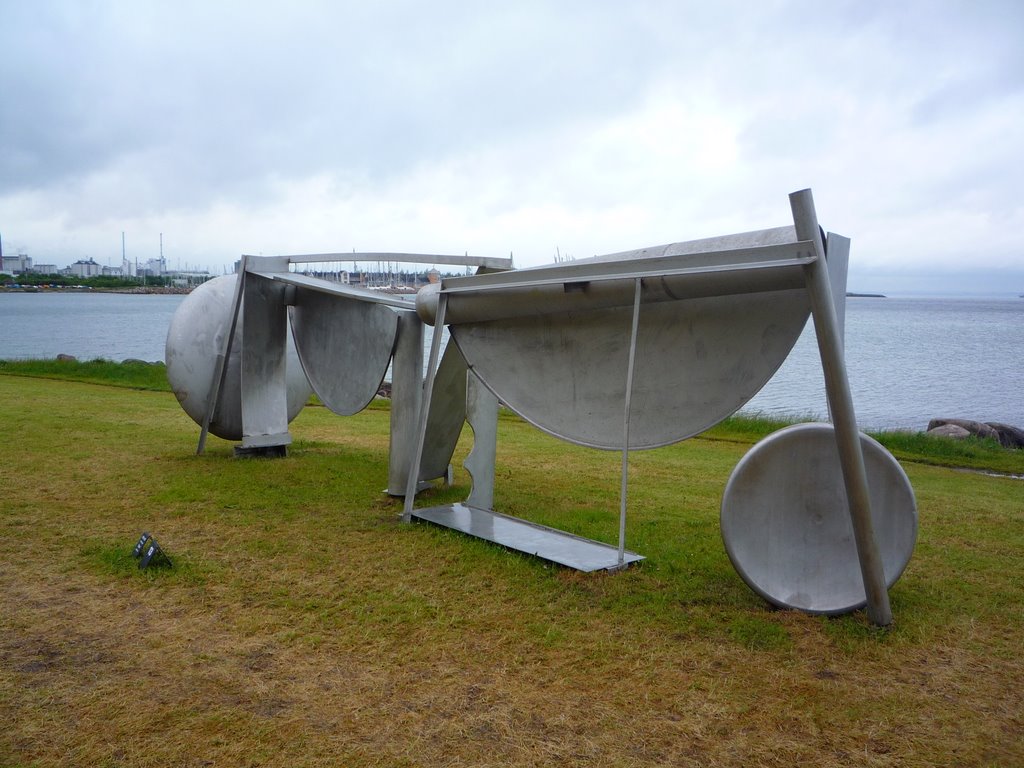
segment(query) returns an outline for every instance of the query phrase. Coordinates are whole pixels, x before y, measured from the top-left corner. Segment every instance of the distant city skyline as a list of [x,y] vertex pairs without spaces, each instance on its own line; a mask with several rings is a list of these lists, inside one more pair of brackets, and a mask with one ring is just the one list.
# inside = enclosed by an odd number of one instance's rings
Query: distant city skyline
[[[1024,295],[1024,269],[966,270],[957,271],[943,270],[931,274],[900,270],[870,272],[863,270],[857,262],[856,244],[854,242],[848,281],[849,291],[856,293],[876,293],[899,296],[965,296],[969,297],[984,296],[1004,297]],[[218,265],[217,269],[179,259],[169,259],[164,255],[165,271],[174,272],[208,273],[214,275],[233,272],[233,263]],[[33,259],[34,264],[53,264],[60,270],[68,268],[75,263],[92,259],[103,267],[114,268],[123,266],[120,255],[102,261],[90,255],[39,262],[23,249],[18,252]],[[160,261],[160,255],[135,258],[125,253],[130,265],[156,273],[151,263]],[[374,265],[357,260],[355,270],[377,271]],[[347,262],[337,262],[337,269],[348,271]],[[406,265],[409,271],[422,269],[422,265]],[[15,256],[3,247],[2,256]],[[403,267],[395,262],[395,270]]]

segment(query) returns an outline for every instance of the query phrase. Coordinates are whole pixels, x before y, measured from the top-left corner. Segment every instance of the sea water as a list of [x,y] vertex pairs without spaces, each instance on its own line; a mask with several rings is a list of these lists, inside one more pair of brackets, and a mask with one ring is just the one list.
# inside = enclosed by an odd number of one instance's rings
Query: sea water
[[[924,429],[932,418],[962,418],[1024,426],[1024,299],[850,298],[846,305],[845,360],[858,423],[863,429]],[[822,371],[813,324],[810,320],[787,361],[744,410],[779,415],[806,415],[822,418],[828,413]]]
[[[933,417],[956,417],[1024,426],[1024,299],[848,298],[846,313],[846,362],[859,426],[870,429],[904,428],[922,430]],[[0,293],[0,359],[52,358],[61,353],[83,358],[163,360],[165,339],[171,316],[184,297],[180,295],[140,295],[87,292]],[[789,358],[766,386],[743,410],[780,416],[825,418],[828,409],[813,325],[810,321]]]
[[0,359],[53,358],[60,354],[72,355],[80,360],[100,358],[111,360],[139,359],[152,362],[164,360],[164,346],[171,317],[185,296],[180,294],[133,294],[86,291],[70,291],[29,293],[2,291],[0,295]]

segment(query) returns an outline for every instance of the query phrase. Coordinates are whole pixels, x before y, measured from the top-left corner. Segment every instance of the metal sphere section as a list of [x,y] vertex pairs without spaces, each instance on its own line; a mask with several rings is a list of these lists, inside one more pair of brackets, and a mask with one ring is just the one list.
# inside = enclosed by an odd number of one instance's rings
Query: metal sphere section
[[[172,317],[165,345],[165,360],[168,380],[175,395],[185,412],[199,425],[204,421],[218,354],[223,348],[231,320],[231,310],[237,276],[229,275],[216,278],[199,286],[184,299]],[[240,312],[220,394],[208,428],[211,433],[226,440],[241,440],[243,435],[241,411],[241,372],[242,320]],[[289,336],[287,368],[287,412],[289,422],[299,413],[312,392]]]
[[423,286],[417,293],[415,301],[417,313],[423,323],[431,326],[435,325],[439,302],[441,285],[436,283]]
[[[758,594],[776,606],[829,615],[848,613],[867,604],[834,430],[831,424],[798,424],[773,433],[754,446],[737,465],[728,481],[721,506],[721,531],[727,553],[740,576]],[[868,482],[874,532],[883,564],[886,587],[892,587],[907,566],[916,542],[918,518],[915,498],[910,482],[895,458],[875,440],[861,433],[860,439]]]
[[[630,449],[647,449],[674,443],[702,432],[739,409],[762,388],[786,358],[806,323],[810,309],[803,289],[767,293],[753,293],[644,304],[640,310],[631,406]],[[632,306],[619,306],[545,314],[538,313],[451,325],[452,337],[474,371],[501,401],[539,428],[569,442],[602,449],[620,450],[623,438],[623,405],[628,372]]]

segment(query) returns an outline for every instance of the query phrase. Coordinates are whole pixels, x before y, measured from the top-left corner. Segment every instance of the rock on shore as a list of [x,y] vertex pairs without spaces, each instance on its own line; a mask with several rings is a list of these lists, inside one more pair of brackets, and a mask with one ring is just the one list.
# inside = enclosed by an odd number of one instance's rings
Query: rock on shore
[[931,435],[958,439],[962,439],[971,436],[996,440],[1004,447],[1018,449],[1024,448],[1024,430],[1006,424],[995,422],[984,423],[965,419],[948,418],[931,420],[928,425],[927,433]]
[[989,422],[988,425],[994,428],[998,433],[1000,443],[1005,447],[1020,449],[1024,448],[1024,430],[1013,426],[995,422]]

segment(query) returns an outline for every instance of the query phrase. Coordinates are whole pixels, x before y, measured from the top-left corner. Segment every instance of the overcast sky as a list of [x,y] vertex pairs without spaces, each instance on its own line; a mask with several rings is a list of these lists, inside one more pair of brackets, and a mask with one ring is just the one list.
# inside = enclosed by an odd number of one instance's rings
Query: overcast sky
[[811,186],[823,227],[852,237],[851,290],[1024,291],[1024,1],[928,1],[570,2],[351,2],[0,0],[0,233],[6,253],[23,250],[38,263],[66,264],[83,257],[120,265],[122,231],[130,260],[157,257],[161,232],[168,265],[221,271],[241,255],[343,251],[409,251],[514,257],[517,267],[549,263],[557,253],[577,257],[790,223],[787,193]]

